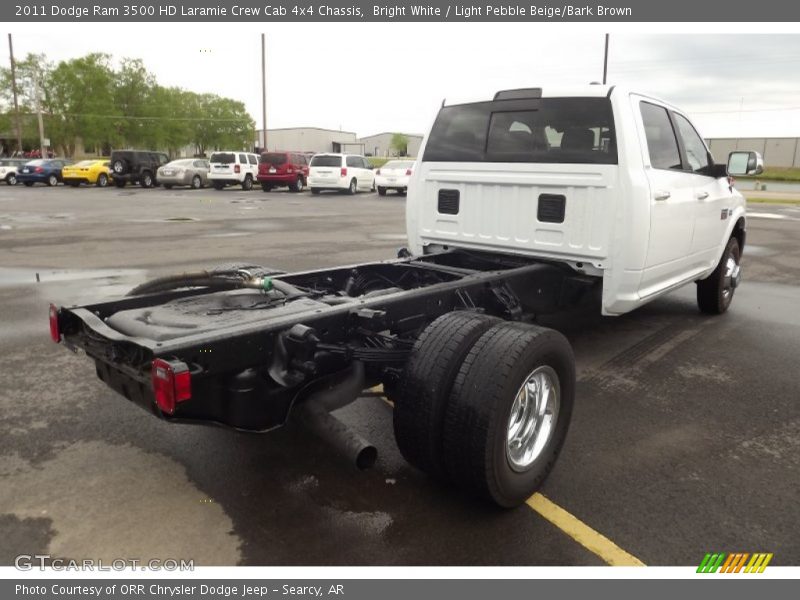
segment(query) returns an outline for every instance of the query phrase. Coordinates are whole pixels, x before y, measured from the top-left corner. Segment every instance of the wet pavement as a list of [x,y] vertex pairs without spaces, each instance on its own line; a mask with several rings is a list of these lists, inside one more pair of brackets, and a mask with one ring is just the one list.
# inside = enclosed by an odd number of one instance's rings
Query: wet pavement
[[[529,508],[498,512],[434,483],[404,463],[392,439],[392,408],[379,398],[362,398],[338,415],[380,449],[377,466],[361,473],[294,425],[269,435],[247,435],[216,428],[164,424],[115,394],[95,378],[92,362],[48,341],[47,303],[73,304],[114,297],[150,277],[233,262],[254,262],[291,271],[392,257],[403,243],[404,203],[401,197],[321,195],[202,190],[0,188],[0,562],[11,565],[15,555],[47,552],[63,558],[194,558],[197,564],[223,565],[348,564],[600,565],[603,561]],[[800,387],[796,376],[800,339],[800,207],[757,204],[752,209],[744,261],[745,279],[728,314],[710,319],[697,313],[691,286],[621,318],[604,318],[587,308],[545,321],[567,334],[576,352],[579,384],[573,423],[560,461],[542,491],[549,498],[647,564],[697,564],[706,551],[774,552],[773,564],[800,563],[800,515],[796,503],[800,470]]]

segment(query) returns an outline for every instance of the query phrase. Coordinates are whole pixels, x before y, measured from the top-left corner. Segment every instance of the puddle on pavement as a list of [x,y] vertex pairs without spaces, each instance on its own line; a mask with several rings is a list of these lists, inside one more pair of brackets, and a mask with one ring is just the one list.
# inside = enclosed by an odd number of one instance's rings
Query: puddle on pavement
[[762,246],[750,244],[745,244],[743,255],[748,257],[751,256],[756,256],[763,257],[772,256],[778,254],[778,251],[765,246]]
[[0,268],[0,287],[18,287],[31,286],[40,287],[49,298],[62,304],[78,304],[125,295],[131,289],[146,278],[146,271],[142,269],[71,269],[25,268]]
[[369,234],[370,239],[385,241],[407,241],[407,234],[402,233],[400,234]]

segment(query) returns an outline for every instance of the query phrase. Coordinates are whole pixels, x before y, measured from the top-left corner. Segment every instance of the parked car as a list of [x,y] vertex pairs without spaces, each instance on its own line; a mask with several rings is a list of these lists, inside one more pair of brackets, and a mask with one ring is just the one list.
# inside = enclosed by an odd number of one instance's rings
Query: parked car
[[204,187],[208,183],[209,163],[206,159],[192,158],[174,160],[160,167],[157,172],[157,181],[167,189],[171,189],[174,186],[189,186],[194,189],[199,189]]
[[384,196],[386,195],[387,190],[394,190],[400,194],[405,194],[408,187],[408,183],[413,171],[414,161],[408,160],[391,160],[386,163],[375,171],[376,186],[379,195]]
[[110,162],[105,158],[100,160],[86,160],[70,165],[64,167],[62,171],[62,179],[65,184],[75,187],[79,186],[83,183],[95,185],[99,187],[106,187],[111,180]]
[[261,185],[263,191],[267,192],[276,187],[288,186],[292,192],[301,192],[306,185],[309,173],[308,160],[303,153],[295,152],[278,151],[274,152],[266,152],[261,154],[257,178]]
[[312,194],[318,194],[324,190],[346,191],[352,195],[359,191],[375,191],[375,174],[366,158],[361,155],[333,153],[324,153],[313,156],[310,163],[308,183]]
[[220,190],[229,185],[241,185],[243,190],[250,190],[258,175],[258,155],[251,153],[232,151],[212,152],[209,159],[210,168],[209,179],[215,189]]
[[22,168],[18,170],[17,177],[18,181],[29,187],[38,182],[51,186],[55,186],[62,181],[62,170],[64,166],[71,164],[71,162],[64,159],[36,159],[26,163]]
[[0,160],[0,179],[4,181],[8,185],[16,185],[17,181],[17,171],[29,161],[27,159],[15,158],[5,158]]
[[129,182],[133,184],[139,183],[141,187],[148,188],[158,185],[156,175],[159,167],[169,162],[169,157],[161,152],[142,150],[116,150],[111,153],[110,160],[113,180],[116,186],[122,188]]

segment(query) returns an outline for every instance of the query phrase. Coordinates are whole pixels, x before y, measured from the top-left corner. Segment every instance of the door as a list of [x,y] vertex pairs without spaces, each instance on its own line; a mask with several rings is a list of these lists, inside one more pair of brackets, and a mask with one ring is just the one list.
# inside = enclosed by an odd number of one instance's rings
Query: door
[[683,279],[689,269],[695,218],[695,175],[685,170],[676,133],[668,111],[665,107],[646,101],[640,101],[639,106],[646,143],[645,169],[650,189],[650,232],[648,249],[639,289],[640,296],[646,297]]
[[691,248],[692,262],[698,267],[707,266],[714,261],[727,229],[728,221],[727,209],[731,206],[732,191],[726,177],[716,178],[711,175],[713,160],[703,140],[689,120],[683,115],[673,112],[673,117],[684,151],[688,168],[693,173],[694,191],[696,200],[695,225]]
[[363,177],[365,185],[365,189],[371,190],[374,183],[375,177],[374,171],[370,167],[369,161],[365,157],[361,157],[363,168]]

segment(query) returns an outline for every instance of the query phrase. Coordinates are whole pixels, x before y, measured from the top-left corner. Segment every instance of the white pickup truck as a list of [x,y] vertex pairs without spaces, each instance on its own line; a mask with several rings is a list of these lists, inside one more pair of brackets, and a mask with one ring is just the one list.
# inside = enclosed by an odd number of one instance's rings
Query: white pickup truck
[[260,433],[282,426],[292,414],[364,468],[374,464],[377,450],[330,414],[379,383],[394,402],[394,437],[404,457],[418,468],[506,508],[520,504],[540,486],[552,468],[566,436],[575,396],[575,369],[571,347],[562,334],[535,324],[538,315],[563,309],[600,290],[605,315],[625,313],[681,285],[696,282],[699,308],[708,314],[726,311],[741,277],[739,263],[745,239],[745,205],[730,176],[759,174],[762,160],[755,152],[732,152],[726,166],[716,164],[686,114],[661,101],[616,87],[589,86],[575,90],[522,89],[499,92],[487,102],[443,106],[423,144],[408,190],[407,223],[409,246],[391,260],[289,274],[258,265],[233,265],[157,279],[138,286],[124,298],[84,306],[50,307],[51,339],[85,351],[94,361],[96,375],[119,394],[166,421],[214,424]]

